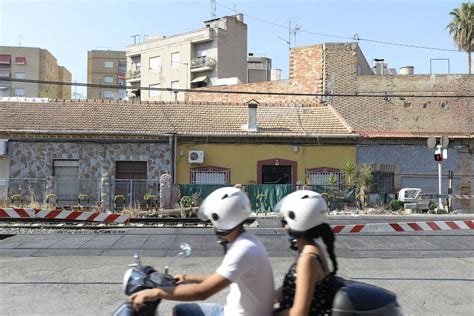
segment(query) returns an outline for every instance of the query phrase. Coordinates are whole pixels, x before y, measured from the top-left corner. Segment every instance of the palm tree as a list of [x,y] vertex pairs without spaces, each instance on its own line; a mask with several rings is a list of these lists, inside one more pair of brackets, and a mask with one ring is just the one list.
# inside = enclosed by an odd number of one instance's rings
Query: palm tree
[[446,28],[449,29],[449,34],[452,35],[453,39],[455,43],[458,47],[460,51],[466,51],[468,54],[468,73],[471,74],[471,53],[474,47],[473,29],[474,19],[474,3],[467,2],[469,3],[462,3],[461,7],[453,9],[449,14],[453,16],[453,20],[448,25]]

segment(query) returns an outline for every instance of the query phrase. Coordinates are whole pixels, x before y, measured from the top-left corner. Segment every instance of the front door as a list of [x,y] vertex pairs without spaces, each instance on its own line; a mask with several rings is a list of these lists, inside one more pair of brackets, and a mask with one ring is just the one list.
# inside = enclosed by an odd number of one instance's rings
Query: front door
[[281,166],[263,165],[262,168],[262,184],[291,184],[291,172],[292,166]]

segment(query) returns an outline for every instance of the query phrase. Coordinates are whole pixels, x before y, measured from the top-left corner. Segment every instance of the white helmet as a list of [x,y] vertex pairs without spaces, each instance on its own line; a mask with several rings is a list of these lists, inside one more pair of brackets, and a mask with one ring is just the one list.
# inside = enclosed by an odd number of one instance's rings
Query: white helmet
[[288,225],[291,232],[298,233],[302,233],[325,222],[327,218],[327,205],[324,199],[319,193],[309,190],[299,190],[289,194],[279,201],[275,208],[275,211],[281,213]]
[[250,200],[244,192],[237,188],[231,187],[224,187],[216,190],[206,197],[199,208],[198,213],[198,217],[202,220],[210,220],[215,228],[219,230],[231,230],[236,227],[247,219],[251,212]]

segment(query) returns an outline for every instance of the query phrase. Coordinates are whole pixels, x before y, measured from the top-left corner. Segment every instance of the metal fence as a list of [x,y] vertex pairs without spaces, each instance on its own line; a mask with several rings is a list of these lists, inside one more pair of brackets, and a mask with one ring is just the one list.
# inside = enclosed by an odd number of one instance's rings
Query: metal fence
[[[83,179],[71,178],[51,177],[35,179],[30,178],[20,179],[0,179],[0,206],[35,207],[44,207],[53,205],[57,206],[82,207],[89,207],[98,206],[102,198],[109,199],[109,204],[113,209],[116,204],[121,209],[125,207],[143,208],[152,205],[157,208],[160,194],[160,187],[159,180],[114,180],[109,188],[101,187],[101,183],[100,179]],[[101,196],[102,191],[104,191],[105,196]]]
[[112,193],[113,200],[111,204],[114,209],[121,209],[125,207],[130,208],[141,208],[149,206],[157,206],[160,194],[160,184],[159,180],[116,180],[113,182]]

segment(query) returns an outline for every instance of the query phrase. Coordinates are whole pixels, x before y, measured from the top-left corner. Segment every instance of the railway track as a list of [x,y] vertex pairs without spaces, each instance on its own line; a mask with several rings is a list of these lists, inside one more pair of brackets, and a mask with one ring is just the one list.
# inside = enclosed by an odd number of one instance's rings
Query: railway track
[[[0,229],[5,228],[47,229],[89,229],[93,230],[102,229],[107,229],[142,228],[211,228],[212,224],[208,221],[204,222],[197,218],[131,218],[128,224],[118,223],[85,222],[83,221],[68,221],[52,219],[44,220],[45,219],[23,218],[0,218]],[[248,219],[246,222],[247,226],[253,223],[255,219]]]

